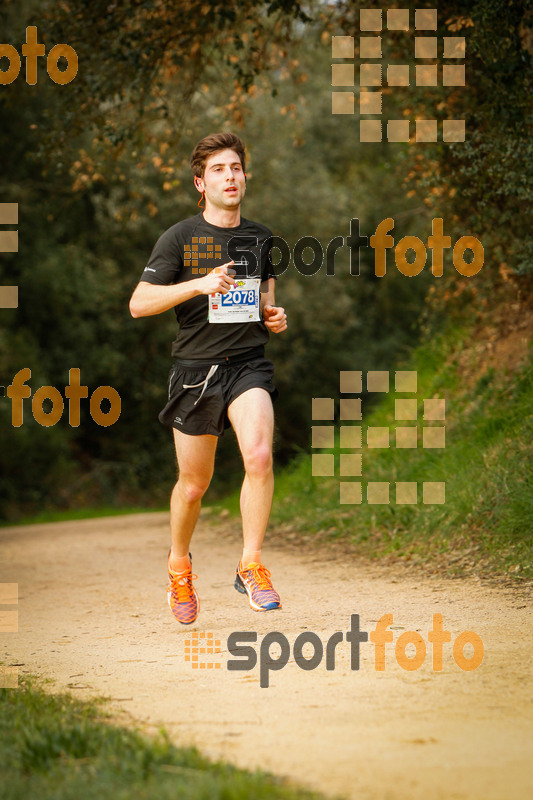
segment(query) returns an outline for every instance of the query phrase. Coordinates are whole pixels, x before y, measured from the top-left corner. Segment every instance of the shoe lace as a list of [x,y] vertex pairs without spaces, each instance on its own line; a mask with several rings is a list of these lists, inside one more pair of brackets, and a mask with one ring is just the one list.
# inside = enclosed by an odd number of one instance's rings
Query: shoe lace
[[252,563],[247,566],[246,570],[251,572],[253,578],[256,583],[259,590],[268,590],[272,589],[271,574],[269,570],[262,564],[258,563]]
[[185,603],[189,601],[193,594],[192,580],[196,580],[198,576],[190,571],[184,574],[174,573],[171,574],[171,591],[177,600],[178,603]]

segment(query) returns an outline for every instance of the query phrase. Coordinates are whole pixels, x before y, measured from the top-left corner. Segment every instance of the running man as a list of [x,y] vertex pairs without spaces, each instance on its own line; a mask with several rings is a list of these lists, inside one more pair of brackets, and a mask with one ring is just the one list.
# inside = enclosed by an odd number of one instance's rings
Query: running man
[[229,425],[233,426],[246,470],[240,498],[243,535],[243,553],[235,574],[235,589],[248,595],[250,606],[258,612],[281,608],[281,601],[272,584],[270,571],[261,562],[261,549],[271,509],[274,482],[272,464],[273,422],[273,400],[278,394],[273,382],[273,364],[263,356],[269,332],[280,333],[288,328],[284,309],[275,305],[274,276],[269,256],[270,230],[239,215],[246,189],[244,143],[233,133],[216,133],[203,138],[196,146],[190,158],[196,188],[206,202],[203,211],[170,227],[158,240],[129,304],[133,318],[158,314],[174,308],[180,329],[171,349],[175,361],[170,371],[168,401],[158,418],[173,430],[179,476],[172,493],[170,506],[171,548],[168,560],[169,585],[167,591],[168,603],[176,619],[185,625],[196,621],[200,603],[194,585],[189,546],[200,510],[202,498],[211,481],[218,438]]

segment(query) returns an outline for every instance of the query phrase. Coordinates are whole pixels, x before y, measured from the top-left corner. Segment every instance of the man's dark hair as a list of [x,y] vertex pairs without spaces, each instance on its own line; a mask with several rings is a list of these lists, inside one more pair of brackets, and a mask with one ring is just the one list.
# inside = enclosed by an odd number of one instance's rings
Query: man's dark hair
[[203,177],[205,169],[206,160],[215,153],[225,149],[232,149],[238,154],[244,173],[245,171],[245,147],[243,142],[236,134],[229,132],[221,132],[206,136],[198,142],[193,151],[190,160],[190,165],[195,177]]

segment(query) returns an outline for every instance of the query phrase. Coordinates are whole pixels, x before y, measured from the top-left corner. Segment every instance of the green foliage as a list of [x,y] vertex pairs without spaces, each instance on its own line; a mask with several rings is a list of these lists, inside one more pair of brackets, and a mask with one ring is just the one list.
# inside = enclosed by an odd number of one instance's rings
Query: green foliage
[[230,80],[247,91],[271,54],[271,48],[288,37],[293,21],[306,21],[307,17],[299,2],[292,0],[241,0],[232,3],[197,0],[177,4],[171,0],[154,0],[150,3],[139,0],[110,4],[105,0],[77,1],[67,4],[44,2],[43,34],[51,41],[68,42],[76,49],[80,65],[79,74],[63,97],[61,118],[53,121],[41,140],[43,151],[56,150],[58,136],[63,146],[68,146],[68,136],[85,131],[88,118],[98,137],[120,146],[130,142],[135,135],[140,118],[145,115],[161,119],[167,118],[169,99],[163,85],[170,78],[173,84],[173,99],[186,110],[205,76],[207,67],[220,63],[222,53],[226,63],[230,65]]
[[[334,276],[299,274],[293,263],[277,282],[278,301],[288,309],[289,331],[270,342],[278,387],[276,455],[282,465],[307,448],[311,398],[330,394],[342,369],[394,369],[423,335],[434,335],[478,295],[485,296],[487,315],[502,263],[523,275],[522,292],[529,293],[531,208],[531,1],[439,3],[439,35],[467,35],[467,87],[443,91],[412,86],[385,98],[387,112],[421,118],[467,117],[467,138],[465,144],[359,144],[356,118],[331,114],[330,36],[357,31],[360,3],[236,3],[100,2],[48,3],[7,0],[0,11],[6,41],[20,43],[26,24],[35,24],[45,45],[65,41],[79,52],[79,74],[70,85],[59,87],[46,77],[41,63],[37,87],[28,86],[21,77],[0,93],[1,201],[19,203],[21,252],[0,260],[0,283],[20,285],[20,308],[1,311],[0,376],[4,386],[22,366],[32,368],[31,389],[50,384],[63,392],[70,368],[77,367],[90,393],[100,385],[112,385],[123,399],[120,421],[103,429],[90,418],[85,400],[80,428],[69,427],[66,413],[56,427],[44,429],[32,420],[30,400],[25,401],[24,426],[16,429],[10,425],[10,401],[0,402],[0,470],[10,478],[0,485],[2,518],[57,508],[166,502],[175,474],[172,440],[156,419],[163,402],[175,323],[172,313],[141,320],[130,319],[127,303],[156,239],[169,225],[196,212],[197,194],[191,183],[187,158],[198,137],[217,129],[236,129],[245,139],[250,156],[248,193],[242,214],[267,224],[293,248],[302,236],[314,236],[325,249],[331,238],[349,235],[351,218],[359,218],[362,234],[370,237],[383,217],[393,216],[395,241],[408,234],[427,239],[433,216],[443,216],[448,236],[477,235],[485,246],[485,267],[468,285],[445,262],[445,277],[436,282],[427,269],[414,279],[398,273],[390,252],[387,276],[376,279],[369,249],[361,249],[361,275],[350,274],[348,247],[338,250]],[[241,475],[241,459],[230,433],[218,445],[225,472],[212,494],[218,494]],[[412,37],[398,32],[384,37],[385,55],[402,64],[412,60]],[[448,305],[433,300],[439,294],[452,297]]]
[[[70,367],[78,367],[90,393],[100,385],[111,385],[122,397],[121,419],[111,428],[100,428],[88,414],[88,401],[83,401],[80,428],[69,427],[67,407],[58,425],[44,429],[32,419],[30,400],[25,400],[24,426],[12,428],[10,401],[1,404],[0,467],[15,479],[2,483],[0,498],[4,519],[39,511],[83,506],[166,503],[176,473],[171,437],[156,419],[164,400],[171,340],[176,336],[173,314],[139,320],[129,317],[127,302],[159,234],[177,220],[196,213],[197,194],[192,185],[187,157],[209,118],[209,129],[228,128],[227,93],[229,71],[222,53],[205,67],[206,86],[189,100],[187,125],[182,124],[182,102],[168,84],[159,88],[167,93],[166,121],[144,120],[130,148],[114,149],[94,138],[92,128],[50,159],[37,146],[45,119],[61,112],[64,98],[45,85],[11,108],[7,125],[0,133],[0,146],[7,167],[3,175],[4,199],[19,202],[21,251],[1,262],[2,280],[20,285],[20,308],[4,312],[0,359],[5,385],[21,367],[30,367],[32,392],[42,385],[56,386],[63,395]],[[316,237],[324,249],[334,236],[349,236],[351,216],[360,215],[363,234],[371,234],[388,196],[397,192],[393,165],[383,150],[371,165],[351,140],[340,136],[335,119],[326,113],[329,102],[329,54],[320,50],[320,30],[302,33],[284,70],[261,80],[257,91],[245,96],[246,118],[241,132],[250,152],[249,189],[243,214],[268,224],[293,247],[304,234]],[[355,352],[367,364],[388,364],[412,343],[427,281],[407,281],[394,270],[383,282],[372,278],[372,265],[363,258],[361,277],[349,275],[348,248],[338,251],[334,275],[302,276],[292,264],[278,280],[278,300],[286,306],[291,319],[291,336],[271,338],[270,353],[276,364],[281,397],[278,403],[277,458],[282,464],[307,444],[306,425],[311,398],[335,381],[339,369],[352,367]],[[210,496],[241,476],[241,459],[230,432],[218,446],[226,470]],[[419,223],[413,203],[397,195],[395,209],[406,211],[405,233]],[[310,104],[301,90],[307,83],[319,102]],[[375,191],[368,197],[367,182],[376,182]],[[295,85],[298,75],[309,79]],[[8,158],[14,145],[17,158]]]
[[149,740],[135,730],[118,727],[105,720],[102,703],[83,703],[66,694],[50,696],[27,682],[17,690],[0,688],[0,755],[2,763],[2,795],[5,800],[25,800],[29,797],[39,797],[45,800],[125,800],[130,797],[163,800],[178,798],[185,800],[243,800],[252,796],[258,800],[273,798],[280,800],[320,800],[317,794],[287,787],[281,781],[261,771],[247,772],[221,762],[211,762],[194,748],[175,748],[163,731],[158,738]]
[[[466,85],[462,87],[412,87],[404,93],[395,90],[394,101],[400,114],[405,111],[411,118],[466,119],[466,142],[457,144],[431,143],[419,144],[406,148],[406,169],[409,187],[428,204],[432,214],[454,222],[454,230],[479,236],[484,245],[490,278],[483,281],[482,290],[490,294],[492,283],[498,280],[496,265],[502,260],[517,273],[531,275],[533,264],[530,231],[533,225],[533,146],[531,138],[533,71],[533,3],[529,0],[472,0],[438,3],[438,36],[462,36],[466,38]],[[413,63],[412,38],[396,34],[392,56],[398,63]]]
[[[476,567],[480,574],[506,573],[517,579],[533,576],[533,540],[530,521],[533,517],[533,464],[530,445],[533,433],[533,365],[531,360],[516,375],[502,367],[477,366],[479,347],[471,346],[472,328],[451,329],[440,337],[417,348],[402,368],[418,370],[418,396],[446,398],[446,449],[432,450],[423,448],[420,433],[417,449],[394,448],[394,433],[390,449],[363,449],[363,487],[368,480],[390,482],[390,505],[369,505],[339,505],[339,480],[311,477],[311,457],[305,454],[277,480],[272,525],[285,524],[307,535],[321,534],[327,538],[347,538],[363,553],[378,558],[390,553],[407,559],[448,566],[452,572]],[[391,392],[370,414],[363,413],[365,426],[389,427],[394,421],[394,398]],[[446,482],[446,497],[444,505],[423,505],[420,486],[423,480]],[[395,481],[418,482],[418,505],[399,505],[395,503]],[[339,441],[334,450],[338,474]],[[422,419],[423,407],[419,402],[418,419]]]

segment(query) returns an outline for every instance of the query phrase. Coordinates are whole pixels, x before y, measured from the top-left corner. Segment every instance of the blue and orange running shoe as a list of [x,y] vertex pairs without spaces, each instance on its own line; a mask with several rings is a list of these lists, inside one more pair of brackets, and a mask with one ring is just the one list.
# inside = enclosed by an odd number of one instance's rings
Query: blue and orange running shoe
[[272,584],[270,571],[262,564],[255,562],[249,563],[244,569],[241,562],[240,562],[237,568],[234,586],[239,592],[247,594],[251,608],[256,611],[265,611],[279,609],[282,607],[279,595],[274,589]]
[[177,573],[172,570],[168,564],[169,583],[167,590],[167,598],[169,606],[175,618],[182,624],[190,624],[194,622],[198,615],[200,605],[198,596],[192,582],[199,577],[192,573],[192,560],[191,565],[187,571]]

